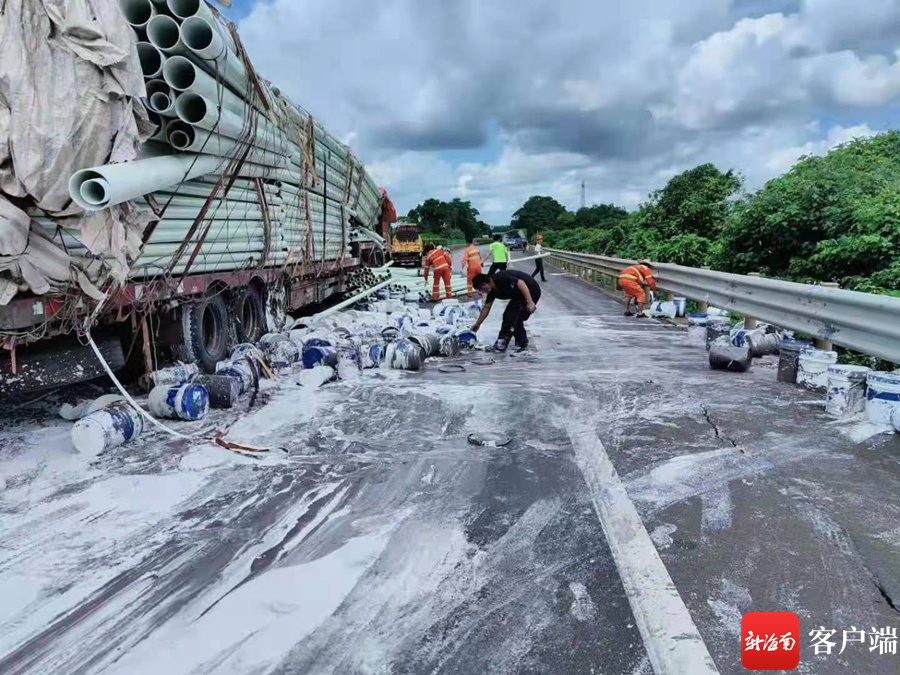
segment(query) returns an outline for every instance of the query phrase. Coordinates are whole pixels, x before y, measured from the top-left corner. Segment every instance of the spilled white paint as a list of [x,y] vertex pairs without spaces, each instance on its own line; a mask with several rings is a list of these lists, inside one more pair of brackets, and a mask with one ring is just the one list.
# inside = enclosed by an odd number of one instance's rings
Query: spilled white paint
[[668,549],[674,542],[671,536],[677,530],[677,526],[672,524],[663,524],[656,527],[650,534],[651,538],[658,549]]
[[578,582],[570,582],[569,588],[574,597],[570,610],[570,612],[575,619],[579,621],[585,622],[596,619],[597,613],[597,609],[584,583]]

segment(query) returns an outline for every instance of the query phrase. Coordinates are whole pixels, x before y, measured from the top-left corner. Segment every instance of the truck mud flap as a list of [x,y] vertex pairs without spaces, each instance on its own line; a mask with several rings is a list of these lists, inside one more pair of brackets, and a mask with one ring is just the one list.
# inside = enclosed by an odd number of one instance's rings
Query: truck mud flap
[[[89,346],[80,344],[75,337],[70,336],[28,346],[20,346],[16,352],[16,374],[12,373],[12,363],[9,352],[0,353],[0,401],[27,394],[90,380],[106,374],[104,368]],[[97,345],[113,372],[125,366],[125,360],[122,346],[119,336],[99,333],[93,336]]]

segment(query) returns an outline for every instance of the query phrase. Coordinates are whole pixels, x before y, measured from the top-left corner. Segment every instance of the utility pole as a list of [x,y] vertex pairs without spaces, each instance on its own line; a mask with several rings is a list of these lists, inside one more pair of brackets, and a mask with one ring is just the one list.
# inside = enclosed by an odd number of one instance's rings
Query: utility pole
[[586,206],[585,189],[585,182],[586,181],[582,180],[581,185],[581,208],[585,208]]

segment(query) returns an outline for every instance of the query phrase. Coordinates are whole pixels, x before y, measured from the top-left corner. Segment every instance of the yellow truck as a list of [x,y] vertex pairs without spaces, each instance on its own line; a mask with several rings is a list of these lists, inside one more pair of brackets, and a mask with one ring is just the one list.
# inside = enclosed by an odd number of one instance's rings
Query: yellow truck
[[415,225],[400,225],[396,229],[392,246],[392,258],[396,266],[421,267],[423,254],[423,241],[419,232]]

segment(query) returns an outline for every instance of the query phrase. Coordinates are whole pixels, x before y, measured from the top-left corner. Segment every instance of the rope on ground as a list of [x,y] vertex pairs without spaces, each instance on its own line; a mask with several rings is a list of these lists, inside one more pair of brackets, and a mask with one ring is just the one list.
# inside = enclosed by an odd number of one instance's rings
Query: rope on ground
[[466,368],[461,364],[446,364],[448,365],[443,365],[438,368],[438,371],[442,373],[453,373],[466,372]]

